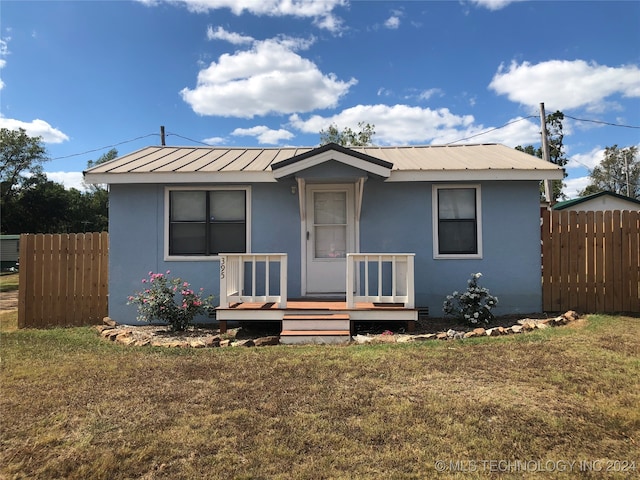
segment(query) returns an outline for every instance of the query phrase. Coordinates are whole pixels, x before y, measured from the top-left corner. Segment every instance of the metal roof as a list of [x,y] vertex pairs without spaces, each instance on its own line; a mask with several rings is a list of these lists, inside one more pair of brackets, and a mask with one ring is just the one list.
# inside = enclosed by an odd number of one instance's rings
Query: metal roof
[[[327,147],[304,147],[252,148],[150,146],[96,166],[85,172],[85,180],[89,183],[154,183],[177,182],[271,182],[276,181],[271,168],[274,164],[290,164],[313,156],[316,150],[326,153]],[[429,146],[336,147],[336,151],[348,151],[359,157],[370,157],[392,165],[389,181],[452,180],[481,180],[504,179],[526,180],[563,179],[562,169],[556,165],[500,144],[475,144],[471,145]]]
[[631,203],[634,203],[640,205],[640,200],[630,197],[625,196],[614,192],[607,191],[597,192],[597,193],[573,199],[558,202],[551,208],[554,210],[563,210],[595,199],[604,196],[612,197],[613,198]]

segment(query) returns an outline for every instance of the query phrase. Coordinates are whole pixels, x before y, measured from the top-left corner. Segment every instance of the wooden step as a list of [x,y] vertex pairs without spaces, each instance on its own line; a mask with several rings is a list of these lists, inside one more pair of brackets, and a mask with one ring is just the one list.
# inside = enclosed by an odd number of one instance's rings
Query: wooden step
[[324,313],[322,314],[290,314],[284,315],[282,322],[282,331],[336,331],[351,330],[351,324],[349,314],[331,314]]
[[348,343],[351,339],[350,330],[283,330],[280,335],[280,343],[283,344],[294,345],[317,344],[337,344]]
[[311,336],[315,335],[332,336],[350,336],[350,330],[283,330],[280,335],[283,336]]

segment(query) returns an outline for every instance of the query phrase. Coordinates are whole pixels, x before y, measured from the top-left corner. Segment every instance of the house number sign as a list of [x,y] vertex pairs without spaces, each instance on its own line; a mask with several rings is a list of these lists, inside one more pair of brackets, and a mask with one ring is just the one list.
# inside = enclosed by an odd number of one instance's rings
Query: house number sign
[[224,279],[225,278],[226,264],[226,259],[225,257],[221,257],[220,260],[220,279]]

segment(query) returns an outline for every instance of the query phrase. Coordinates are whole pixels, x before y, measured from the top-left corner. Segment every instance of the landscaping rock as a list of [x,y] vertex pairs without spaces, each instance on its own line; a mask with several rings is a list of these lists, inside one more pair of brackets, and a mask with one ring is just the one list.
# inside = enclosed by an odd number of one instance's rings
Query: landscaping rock
[[[149,325],[143,326],[136,326],[120,325],[108,317],[103,317],[103,324],[94,326],[95,331],[102,337],[110,341],[114,341],[124,345],[166,347],[171,348],[210,348],[234,346],[239,347],[245,347],[275,345],[279,345],[279,336],[275,335],[253,338],[235,339],[239,329],[229,330],[222,340],[220,334],[212,334],[210,329],[194,327],[182,332],[171,332],[164,326]],[[451,329],[437,333],[419,334],[408,334],[404,333],[394,334],[388,330],[378,335],[356,335],[351,339],[356,344],[379,343],[405,343],[417,341],[436,340],[462,339],[484,336],[497,336],[522,333],[538,329],[542,329],[565,325],[580,319],[575,311],[569,311],[555,318],[535,319],[526,318],[519,320],[512,326],[498,326],[486,329],[479,327],[469,331]]]
[[398,343],[407,343],[412,342],[414,341],[414,337],[415,336],[411,335],[402,334],[397,336],[396,341]]
[[373,339],[374,338],[364,335],[358,334],[353,337],[353,341],[357,343],[358,344],[363,344],[370,343]]
[[382,335],[377,335],[373,338],[373,342],[376,343],[396,343],[396,337],[392,334],[380,334]]
[[107,316],[103,318],[103,324],[111,327],[115,327],[117,326],[117,322]]
[[414,340],[417,341],[423,341],[436,339],[436,334],[419,334],[414,336]]
[[569,322],[577,321],[579,318],[579,314],[578,316],[577,312],[571,310],[566,312],[562,316]]
[[203,339],[206,348],[207,347],[219,347],[221,341],[219,336],[208,336]]
[[253,341],[255,346],[258,347],[265,346],[278,345],[280,340],[279,336],[269,336],[265,337],[262,337],[258,338]]

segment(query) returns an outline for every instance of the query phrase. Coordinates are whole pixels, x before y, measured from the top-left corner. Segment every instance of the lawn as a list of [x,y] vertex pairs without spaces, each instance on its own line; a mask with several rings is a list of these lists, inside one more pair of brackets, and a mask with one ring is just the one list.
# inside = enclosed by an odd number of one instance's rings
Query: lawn
[[637,478],[640,464],[640,318],[591,316],[568,326],[507,337],[385,345],[191,349],[163,349],[124,346],[101,340],[91,328],[2,331],[0,408],[0,478],[129,479],[235,478],[240,479],[305,479],[550,478]]
[[10,274],[4,274],[0,275],[0,292],[10,291],[17,290],[19,285],[19,273],[12,273]]

